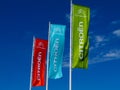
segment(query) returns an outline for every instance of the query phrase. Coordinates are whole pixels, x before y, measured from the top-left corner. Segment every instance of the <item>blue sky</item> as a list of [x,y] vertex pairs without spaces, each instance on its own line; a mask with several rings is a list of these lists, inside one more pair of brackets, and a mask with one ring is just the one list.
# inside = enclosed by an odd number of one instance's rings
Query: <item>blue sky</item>
[[[65,24],[67,27],[66,34],[65,47],[63,61],[63,78],[58,80],[49,80],[49,90],[68,90],[69,72],[69,67],[68,69],[69,61],[69,22],[70,4],[69,0],[4,0],[0,2],[0,90],[28,90],[29,88],[30,65],[31,61],[32,47],[32,39],[33,35],[39,38],[47,39],[48,33],[48,22],[59,24]],[[91,18],[89,30],[90,43],[89,62],[89,66],[88,70],[78,69],[73,69],[72,86],[73,90],[120,90],[120,85],[119,87],[120,79],[120,14],[119,10],[120,6],[119,4],[119,0],[73,0],[73,3],[87,6],[91,8]],[[37,87],[32,90],[45,90],[45,87]]]

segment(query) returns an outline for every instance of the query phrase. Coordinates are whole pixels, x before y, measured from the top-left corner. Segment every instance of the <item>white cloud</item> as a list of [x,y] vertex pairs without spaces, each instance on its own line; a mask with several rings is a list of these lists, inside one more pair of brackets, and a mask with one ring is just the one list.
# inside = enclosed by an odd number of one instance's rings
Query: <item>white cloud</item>
[[63,62],[62,67],[69,67],[69,62]]
[[90,42],[91,47],[90,45],[90,50],[96,49],[100,47],[102,47],[106,45],[110,38],[109,38],[104,35],[95,35],[94,32],[89,32],[89,37],[91,44]]
[[69,21],[70,23],[70,14],[66,14],[65,16],[68,23]]
[[120,58],[120,50],[110,50],[109,52],[104,55],[104,57],[113,58]]
[[93,35],[95,33],[91,31],[90,30],[89,35]]
[[89,49],[90,51],[94,49],[94,47],[92,45]]
[[120,29],[113,31],[113,34],[119,37],[120,37]]
[[111,24],[120,24],[120,20],[114,20],[116,21],[112,21]]
[[92,58],[89,60],[89,64],[93,64],[98,63],[105,62],[113,60],[119,60],[120,58],[120,50],[114,49],[109,50],[107,53],[102,52],[98,55],[96,57]]
[[96,17],[97,13],[97,10],[92,10],[91,12],[91,16],[92,18]]
[[96,42],[100,42],[104,41],[104,37],[102,36],[98,36],[100,35],[96,36],[95,35]]
[[[93,64],[105,62],[116,60],[120,60],[120,49],[116,50],[118,49],[112,49],[107,52],[106,53],[102,52],[98,55],[92,58],[89,57],[88,64]],[[65,57],[63,64],[63,67],[69,67],[69,56]]]
[[104,58],[99,59],[101,58],[94,60],[89,60],[89,63],[87,64],[95,64],[99,63],[106,62],[114,60],[118,60],[116,59]]
[[114,53],[109,53],[104,56],[106,57],[114,57],[118,54]]
[[101,47],[106,45],[107,40],[108,42],[108,38],[104,37],[106,36],[97,35],[95,37],[94,35],[95,42],[94,40],[95,45],[94,43],[95,47],[96,48]]
[[62,67],[69,67],[69,53],[67,54],[63,57],[63,60]]

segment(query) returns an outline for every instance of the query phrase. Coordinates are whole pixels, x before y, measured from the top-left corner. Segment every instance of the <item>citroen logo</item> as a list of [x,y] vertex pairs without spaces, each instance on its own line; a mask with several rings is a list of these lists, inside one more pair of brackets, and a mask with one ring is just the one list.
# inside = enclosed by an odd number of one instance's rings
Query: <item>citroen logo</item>
[[83,18],[87,17],[83,9],[80,9],[76,12],[78,13],[74,16],[80,17],[84,17]]
[[37,49],[38,48],[45,49],[43,42],[40,42],[39,41]]

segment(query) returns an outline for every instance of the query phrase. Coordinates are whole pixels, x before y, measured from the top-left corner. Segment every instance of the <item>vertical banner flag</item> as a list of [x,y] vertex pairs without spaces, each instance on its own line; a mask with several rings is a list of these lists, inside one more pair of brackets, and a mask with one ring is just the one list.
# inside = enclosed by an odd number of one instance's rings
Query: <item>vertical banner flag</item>
[[49,61],[49,67],[48,74],[48,78],[53,79],[57,79],[62,77],[62,62],[63,56],[64,46],[65,34],[65,30],[66,26],[62,25],[51,24],[50,27],[50,29],[49,34],[50,32],[49,37],[49,41],[50,39],[49,43],[50,41],[49,46],[49,59],[48,57]]
[[46,58],[47,48],[47,44],[48,44],[47,40],[44,40],[36,38],[34,44],[34,48],[33,59],[33,63],[32,78],[32,86],[44,86],[45,84],[45,73],[46,69],[45,66],[46,68],[45,62],[46,64]]
[[89,45],[88,30],[89,25],[90,13],[90,9],[88,7],[76,5],[73,4],[72,7],[72,68],[86,68],[84,69],[88,68],[88,57]]

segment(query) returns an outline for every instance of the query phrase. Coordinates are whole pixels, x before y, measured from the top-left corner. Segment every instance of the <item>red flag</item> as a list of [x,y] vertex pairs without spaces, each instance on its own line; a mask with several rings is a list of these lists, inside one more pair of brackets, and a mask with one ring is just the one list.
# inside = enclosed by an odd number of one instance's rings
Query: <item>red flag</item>
[[33,64],[32,79],[32,86],[44,86],[45,84],[45,72],[46,68],[44,67],[46,67],[45,62],[46,64],[46,57],[47,47],[48,43],[47,40],[35,39],[34,44],[34,49],[33,60]]

